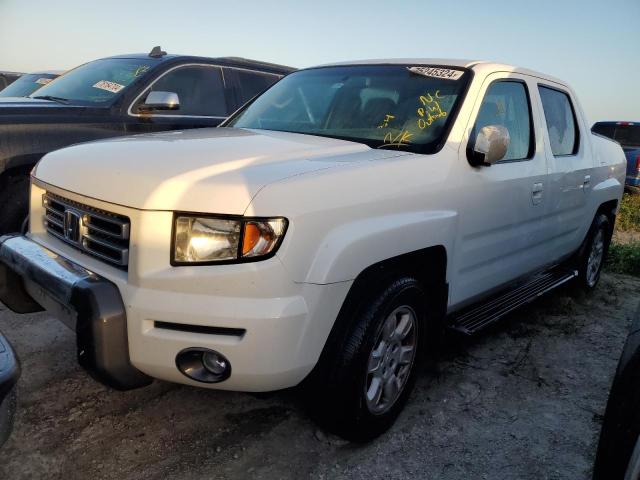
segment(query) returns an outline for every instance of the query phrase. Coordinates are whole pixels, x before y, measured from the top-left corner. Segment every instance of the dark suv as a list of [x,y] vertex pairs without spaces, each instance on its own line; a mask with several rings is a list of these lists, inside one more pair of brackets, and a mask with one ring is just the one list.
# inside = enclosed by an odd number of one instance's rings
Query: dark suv
[[151,53],[116,56],[93,61],[79,66],[25,98],[0,99],[0,234],[25,229],[28,212],[29,173],[40,158],[50,151],[76,143],[118,136],[170,130],[217,126],[233,111],[293,70],[288,67],[234,57],[210,58],[167,54],[156,47]]

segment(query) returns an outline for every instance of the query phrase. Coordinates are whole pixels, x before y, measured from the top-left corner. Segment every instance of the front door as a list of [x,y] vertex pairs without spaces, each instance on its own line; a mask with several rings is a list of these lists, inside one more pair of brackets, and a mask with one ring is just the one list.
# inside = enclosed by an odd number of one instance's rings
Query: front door
[[[454,273],[450,302],[452,306],[460,306],[477,298],[480,294],[494,290],[532,271],[544,262],[545,252],[541,247],[547,189],[547,170],[545,153],[542,141],[538,111],[531,101],[531,90],[536,85],[530,77],[506,72],[489,76],[481,89],[480,96],[472,114],[468,145],[460,147],[461,183],[466,191],[460,192],[459,225],[454,254]],[[505,158],[491,166],[473,167],[468,163],[466,148],[473,148],[476,137],[481,128],[489,125],[501,125],[509,131],[510,141]]]

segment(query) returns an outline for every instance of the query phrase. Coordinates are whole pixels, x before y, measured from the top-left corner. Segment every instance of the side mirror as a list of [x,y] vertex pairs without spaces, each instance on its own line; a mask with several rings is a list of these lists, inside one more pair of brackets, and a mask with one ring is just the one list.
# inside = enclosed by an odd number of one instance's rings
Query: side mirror
[[476,137],[473,149],[468,155],[469,161],[472,166],[490,166],[495,163],[504,158],[507,152],[510,141],[510,136],[507,128],[500,125],[487,125],[482,128]]
[[144,103],[139,105],[138,110],[141,112],[161,111],[174,110],[179,110],[180,106],[179,96],[174,92],[156,91],[151,91],[148,95]]

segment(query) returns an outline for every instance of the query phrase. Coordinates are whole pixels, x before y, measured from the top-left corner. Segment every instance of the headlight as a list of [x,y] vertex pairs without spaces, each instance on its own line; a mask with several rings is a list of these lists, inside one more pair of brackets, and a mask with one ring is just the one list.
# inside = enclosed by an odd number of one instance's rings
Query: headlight
[[174,215],[174,226],[172,256],[172,265],[208,264],[217,263],[238,263],[268,258],[274,254],[279,246],[285,233],[287,225],[287,220],[283,218],[229,218],[214,216],[196,216],[179,214]]

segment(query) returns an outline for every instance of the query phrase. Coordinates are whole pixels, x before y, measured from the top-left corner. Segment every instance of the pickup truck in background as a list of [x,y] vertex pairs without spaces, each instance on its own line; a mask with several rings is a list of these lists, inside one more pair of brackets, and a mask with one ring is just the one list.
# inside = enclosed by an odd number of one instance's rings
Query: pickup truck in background
[[61,75],[64,71],[42,71],[32,73],[24,74],[19,78],[8,86],[0,91],[0,99],[8,97],[27,97],[37,90]]
[[0,98],[0,234],[24,230],[28,213],[29,172],[43,155],[58,148],[86,141],[141,133],[216,126],[243,104],[293,70],[287,67],[238,58],[209,58],[167,54],[157,47],[148,54],[132,54],[99,59],[74,68],[55,81],[44,86],[26,98]]
[[640,122],[634,122],[620,121],[612,122],[598,122],[593,125],[592,132],[608,137],[618,142],[623,147],[627,161],[626,178],[625,185],[627,190],[636,193],[640,193]]
[[233,115],[221,128],[171,132],[86,143],[48,153],[32,172],[29,233],[0,237],[0,300],[17,313],[48,309],[77,333],[78,361],[97,379],[120,390],[146,385],[154,378],[202,387],[259,392],[301,385],[315,418],[327,429],[355,441],[367,441],[389,428],[408,400],[422,354],[433,355],[445,328],[471,336],[546,292],[570,281],[588,291],[597,286],[623,192],[625,157],[618,143],[591,133],[573,90],[564,82],[547,75],[507,65],[476,61],[387,59],[330,65],[293,72]]

